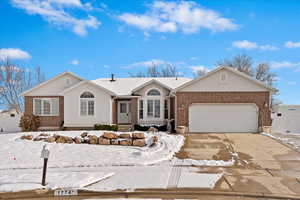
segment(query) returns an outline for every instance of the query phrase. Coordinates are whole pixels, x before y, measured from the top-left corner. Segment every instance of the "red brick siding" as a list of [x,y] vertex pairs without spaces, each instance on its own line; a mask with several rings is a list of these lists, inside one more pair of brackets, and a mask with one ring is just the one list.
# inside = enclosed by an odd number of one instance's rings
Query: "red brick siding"
[[179,92],[176,93],[177,97],[177,126],[188,126],[188,121],[189,117],[188,114],[189,106],[193,103],[252,103],[256,104],[259,109],[259,114],[258,121],[259,127],[264,126],[271,126],[271,119],[269,106],[266,107],[265,104],[269,105],[269,92]]
[[175,119],[175,97],[170,97],[170,119]]
[[131,101],[131,123],[133,124],[137,124],[138,122],[138,99],[136,98],[132,98]]
[[59,98],[59,116],[40,116],[40,126],[43,127],[60,127],[61,124],[64,119],[64,97],[60,96],[25,96],[25,110],[24,114],[33,114],[33,98]]
[[118,105],[117,100],[113,100],[112,105],[112,120],[113,124],[117,124],[117,109],[118,111],[117,107]]

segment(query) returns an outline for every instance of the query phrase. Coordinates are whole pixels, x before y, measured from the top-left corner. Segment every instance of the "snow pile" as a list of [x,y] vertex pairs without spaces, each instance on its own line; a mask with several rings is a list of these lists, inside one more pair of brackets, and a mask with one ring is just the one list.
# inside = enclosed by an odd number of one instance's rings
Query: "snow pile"
[[268,133],[263,132],[261,134],[272,138],[280,141],[286,144],[293,146],[296,150],[300,151],[300,134],[294,133],[295,134],[291,133],[278,132],[270,134]]
[[[71,144],[47,143],[50,150],[50,154],[48,164],[50,168],[56,167],[60,168],[65,167],[85,167],[110,166],[133,165],[148,165],[171,159],[177,151],[179,151],[184,141],[184,137],[180,135],[169,135],[163,132],[159,132],[154,134],[154,135],[158,136],[158,143],[151,147],[118,146],[110,145]],[[0,169],[25,168],[42,168],[43,162],[39,155],[45,142],[29,141],[19,139],[22,134],[10,134],[8,135],[0,135],[0,156],[1,158]],[[56,132],[43,132],[44,133],[65,135],[68,136],[79,136],[83,131],[58,131]],[[103,131],[88,131],[88,133],[99,136],[103,134]],[[25,133],[37,136],[42,132],[33,132],[35,133]]]
[[182,165],[187,166],[225,166],[223,167],[227,166],[231,166],[234,165],[235,161],[232,159],[228,161],[218,160],[201,160],[187,159],[183,159],[183,161]]
[[3,192],[17,191],[38,189],[45,188],[51,189],[64,188],[73,188],[79,189],[94,183],[105,179],[110,177],[114,175],[113,173],[107,173],[109,174],[104,173],[82,172],[71,172],[66,173],[47,173],[46,185],[45,187],[41,185],[41,174],[21,174],[17,176],[13,175],[5,175],[0,177],[0,191]]

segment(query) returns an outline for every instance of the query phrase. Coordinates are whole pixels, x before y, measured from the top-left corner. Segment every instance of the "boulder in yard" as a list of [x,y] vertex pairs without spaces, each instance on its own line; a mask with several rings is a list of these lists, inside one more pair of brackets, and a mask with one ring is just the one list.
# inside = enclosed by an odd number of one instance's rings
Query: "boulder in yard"
[[102,137],[100,137],[98,141],[100,145],[110,145],[110,140]]
[[56,139],[56,143],[73,143],[73,139],[71,137],[65,136],[60,136]]
[[20,137],[22,138],[20,139],[31,140],[33,139],[33,135],[24,135]]
[[156,136],[154,136],[152,137],[153,143],[157,143],[158,141],[158,137]]
[[56,140],[54,136],[52,136],[48,137],[45,141],[51,143],[55,142]]
[[126,138],[127,139],[131,138],[131,134],[129,133],[121,133],[119,136],[119,138]]
[[158,132],[158,129],[154,128],[155,127],[150,127],[148,130],[148,132]]
[[94,135],[90,135],[92,136],[89,136],[89,144],[97,144],[98,142],[98,137]]
[[43,133],[42,133],[37,136],[49,136],[49,134]]
[[132,133],[132,138],[135,139],[144,139],[145,138],[144,133]]
[[132,140],[130,139],[122,139],[124,140],[120,140],[119,144],[120,142],[120,145],[125,146],[131,146],[132,144]]
[[118,137],[119,136],[115,133],[111,132],[104,132],[103,137],[109,139],[117,139]]
[[61,135],[55,134],[53,134],[53,137],[57,140],[60,136]]
[[47,139],[43,137],[38,137],[40,136],[36,137],[32,140],[35,141],[41,141]]
[[119,140],[117,139],[111,139],[110,142],[112,145],[119,145]]
[[146,143],[144,139],[135,139],[137,140],[133,140],[133,146],[143,147],[147,144]]
[[82,143],[82,139],[80,137],[76,137],[73,139],[76,144],[81,144]]
[[87,137],[88,133],[87,132],[83,132],[81,135],[82,138]]

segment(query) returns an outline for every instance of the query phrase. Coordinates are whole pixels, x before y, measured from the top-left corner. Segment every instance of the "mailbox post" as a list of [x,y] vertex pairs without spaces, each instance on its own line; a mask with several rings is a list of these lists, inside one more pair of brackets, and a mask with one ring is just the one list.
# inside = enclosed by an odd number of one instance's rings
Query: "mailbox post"
[[41,158],[45,159],[44,160],[43,171],[42,181],[42,185],[45,186],[46,184],[45,185],[46,180],[46,176],[47,164],[50,152],[49,149],[48,150],[46,143],[43,147],[41,154]]

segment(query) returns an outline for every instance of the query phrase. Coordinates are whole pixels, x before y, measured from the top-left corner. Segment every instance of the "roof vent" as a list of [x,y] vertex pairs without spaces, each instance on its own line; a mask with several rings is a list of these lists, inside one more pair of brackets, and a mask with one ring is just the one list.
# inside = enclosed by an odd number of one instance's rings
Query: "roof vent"
[[117,80],[115,80],[115,75],[113,74],[111,74],[111,80],[109,81],[113,82]]

